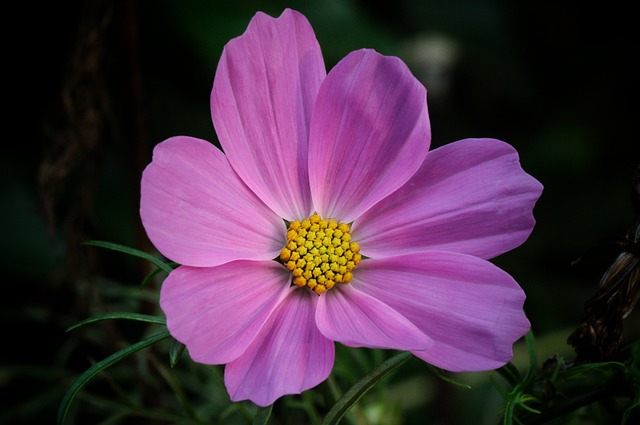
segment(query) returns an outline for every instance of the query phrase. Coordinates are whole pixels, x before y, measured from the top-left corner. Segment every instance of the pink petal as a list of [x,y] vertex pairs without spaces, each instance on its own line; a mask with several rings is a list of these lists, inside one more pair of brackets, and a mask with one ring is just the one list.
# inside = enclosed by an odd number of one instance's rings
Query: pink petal
[[283,221],[263,204],[242,182],[233,171],[223,153],[210,143],[203,140],[187,137],[175,137],[155,146],[153,159],[142,175],[140,215],[147,234],[157,249],[168,258],[182,264],[194,266],[213,266],[237,259],[273,259],[285,242],[285,226]]
[[206,364],[222,364],[230,362],[242,354],[254,339],[279,303],[284,299],[289,291],[290,272],[273,261],[237,261],[211,268],[197,268],[182,266],[171,272],[162,285],[160,297],[160,305],[166,316],[168,329],[173,337],[187,346],[191,358],[195,361]]
[[525,293],[508,274],[487,261],[473,256],[447,252],[426,252],[382,259],[369,259],[361,263],[351,284],[358,290],[380,300],[407,318],[435,342],[425,350],[412,350],[413,354],[438,367],[452,371],[475,371],[496,369],[512,359],[512,344],[529,330],[530,325],[523,311]]
[[379,300],[360,291],[349,285],[341,285],[323,294],[320,298],[316,315],[316,322],[321,332],[328,338],[349,346],[405,350],[422,349],[429,347],[432,342],[427,336],[406,318]]
[[419,83],[400,59],[393,57],[385,57],[372,50],[360,50],[351,53],[333,68],[323,83],[319,93],[311,123],[309,150],[309,174],[314,207],[322,216],[337,218],[346,222],[352,221],[374,204],[404,184],[418,168],[428,151],[430,140],[430,131],[425,88]]
[[533,208],[542,191],[542,185],[522,170],[516,150],[506,143],[492,139],[467,139],[446,145],[429,153],[419,171],[400,189],[370,209],[355,222],[353,227],[354,239],[360,243],[363,255],[381,257],[428,250],[453,251],[478,256],[486,259],[491,258],[517,247],[527,239],[534,226]]
[[216,72],[211,98],[211,113],[219,140],[234,169],[253,191],[280,216],[291,220],[309,215],[311,207],[307,168],[309,123],[317,92],[326,73],[320,48],[310,25],[304,16],[287,9],[279,18],[275,19],[262,13],[257,13],[242,36],[232,40],[225,47]]
[[277,398],[287,394],[298,394],[319,384],[327,378],[333,366],[334,360],[334,343],[323,336],[315,326],[314,317],[318,297],[308,290],[291,289],[287,298],[283,301],[263,328],[258,336],[241,357],[227,365],[225,369],[225,383],[232,400],[236,401],[248,399],[261,406],[271,405]]

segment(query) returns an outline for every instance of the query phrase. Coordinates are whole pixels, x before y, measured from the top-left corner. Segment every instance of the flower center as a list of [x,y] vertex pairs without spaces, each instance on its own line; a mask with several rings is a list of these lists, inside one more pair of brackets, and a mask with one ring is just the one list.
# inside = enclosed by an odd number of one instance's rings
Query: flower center
[[359,245],[351,240],[350,227],[347,223],[340,223],[332,219],[323,219],[317,214],[313,214],[308,218],[301,221],[296,220],[290,223],[287,234],[287,245],[280,251],[280,258],[285,266],[292,271],[294,284],[300,287],[306,286],[319,295],[331,288],[337,283],[348,284],[353,276],[352,272],[362,259]]

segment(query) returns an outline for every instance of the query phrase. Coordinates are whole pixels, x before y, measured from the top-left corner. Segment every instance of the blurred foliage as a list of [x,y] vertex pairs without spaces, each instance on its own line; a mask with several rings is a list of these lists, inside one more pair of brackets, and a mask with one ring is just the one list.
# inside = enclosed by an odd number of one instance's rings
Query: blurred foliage
[[[296,8],[308,17],[321,44],[328,70],[351,50],[366,47],[403,58],[428,88],[434,147],[465,137],[496,137],[517,147],[524,168],[546,186],[535,212],[538,224],[528,242],[494,261],[514,276],[529,296],[525,307],[534,328],[541,375],[547,358],[570,362],[575,354],[565,340],[585,316],[584,304],[596,291],[600,278],[619,252],[618,244],[634,220],[629,194],[631,178],[640,157],[636,132],[638,63],[635,54],[631,5],[617,1],[594,5],[564,0],[545,5],[538,2],[494,0],[399,0],[392,2],[353,0],[270,1],[75,0],[11,6],[6,16],[22,23],[7,39],[10,130],[0,162],[2,247],[0,253],[7,286],[0,311],[6,334],[0,359],[1,424],[53,423],[58,405],[73,381],[91,365],[150,334],[150,326],[137,322],[104,321],[64,334],[66,328],[91,316],[118,311],[160,315],[156,301],[162,274],[139,286],[154,268],[144,260],[81,244],[88,240],[108,240],[154,254],[138,219],[139,178],[155,144],[170,136],[185,134],[216,141],[209,113],[209,95],[217,62],[225,42],[242,33],[256,10],[278,16],[284,7]],[[80,393],[70,412],[68,424],[145,424],[188,423],[174,416],[208,418],[224,424],[246,423],[254,408],[243,403],[230,405],[221,382],[221,368],[204,368],[183,358],[173,370],[168,365],[168,341],[127,358],[97,377]],[[354,424],[495,424],[505,403],[486,373],[455,376],[472,386],[469,390],[438,379],[428,366],[414,358],[366,395],[346,420]],[[342,391],[392,354],[376,350],[339,349],[333,380],[299,397],[288,397],[274,407],[273,420],[283,423],[314,423],[308,405],[327,407],[339,387]],[[593,404],[561,423],[597,424],[593,411],[605,416],[617,407]],[[640,337],[640,312],[635,311],[625,320],[624,341],[628,343]],[[527,349],[521,341],[515,348],[514,368],[527,370]]]

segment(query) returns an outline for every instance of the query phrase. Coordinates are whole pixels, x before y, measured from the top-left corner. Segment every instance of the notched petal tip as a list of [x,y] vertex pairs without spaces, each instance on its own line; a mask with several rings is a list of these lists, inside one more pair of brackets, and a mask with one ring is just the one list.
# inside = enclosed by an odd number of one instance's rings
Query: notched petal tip
[[277,19],[263,13],[255,14],[244,34],[230,41],[225,47],[216,72],[211,97],[211,115],[219,140],[235,171],[259,198],[282,217],[289,219],[300,218],[312,212],[307,168],[309,123],[318,90],[326,74],[320,47],[311,26],[304,16],[291,10],[285,10]]
[[535,224],[533,209],[542,192],[542,185],[522,169],[516,149],[504,142],[494,139],[465,139],[441,147],[430,152],[416,174],[401,188],[374,206],[356,221],[353,226],[354,234],[361,244],[365,255],[378,257],[433,250],[460,252],[488,259],[508,251],[522,244],[530,235]]

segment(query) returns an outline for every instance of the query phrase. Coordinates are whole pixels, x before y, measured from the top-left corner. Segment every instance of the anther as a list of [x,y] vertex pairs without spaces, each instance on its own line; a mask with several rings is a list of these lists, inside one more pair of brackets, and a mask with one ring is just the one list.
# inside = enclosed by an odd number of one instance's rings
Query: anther
[[306,286],[319,295],[332,288],[337,284],[348,284],[353,279],[353,271],[360,262],[362,258],[359,245],[351,239],[350,226],[346,223],[340,223],[332,219],[323,219],[318,214],[314,214],[309,217],[300,221],[296,220],[290,223],[287,233],[287,245],[280,251],[280,259],[287,268],[292,272],[294,284],[300,287]]

